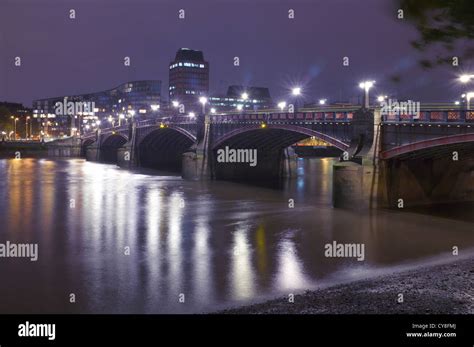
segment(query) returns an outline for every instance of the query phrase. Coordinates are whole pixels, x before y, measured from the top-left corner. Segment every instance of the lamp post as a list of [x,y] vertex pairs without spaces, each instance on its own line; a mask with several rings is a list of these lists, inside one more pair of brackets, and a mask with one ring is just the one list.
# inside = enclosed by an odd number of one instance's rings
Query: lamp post
[[16,141],[17,137],[16,135],[17,131],[17,123],[19,120],[20,119],[16,117],[14,121],[14,138]]
[[30,135],[29,137],[28,127],[28,123],[30,119],[30,118],[28,115],[25,119],[25,138],[28,139],[29,139]]
[[[13,116],[9,117],[12,119],[12,126],[14,130],[15,128],[15,117]],[[15,135],[15,132],[14,133]]]
[[199,99],[200,104],[201,102],[202,108],[202,115],[205,115],[206,112],[205,108],[206,104],[208,101],[208,99],[206,97],[202,96]]
[[297,108],[298,97],[301,95],[301,89],[300,87],[296,87],[292,89],[292,95],[294,96],[295,102],[294,109],[294,113],[297,113],[298,106]]
[[375,81],[364,81],[359,84],[359,87],[365,91],[364,98],[364,106],[365,108],[369,108],[370,104],[369,93],[370,88],[372,88],[375,83]]
[[[472,74],[464,74],[459,77],[459,81],[464,84],[467,84],[473,80],[474,80],[474,75]],[[470,110],[470,98],[472,98],[474,96],[472,92],[466,92],[465,94],[466,98],[466,102],[467,110]]]
[[474,97],[474,92],[469,92],[467,93],[466,94],[466,103],[467,109],[469,112],[470,108],[470,99]]
[[287,105],[285,101],[282,101],[277,104],[278,108],[280,108],[281,112],[282,111],[286,108],[286,104]]

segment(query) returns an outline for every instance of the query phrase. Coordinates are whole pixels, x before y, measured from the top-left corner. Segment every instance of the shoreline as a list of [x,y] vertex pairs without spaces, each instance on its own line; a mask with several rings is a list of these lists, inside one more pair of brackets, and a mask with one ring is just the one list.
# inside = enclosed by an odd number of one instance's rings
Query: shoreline
[[[434,264],[398,272],[355,281],[314,290],[308,290],[301,294],[294,294],[294,302],[290,303],[288,297],[283,297],[245,306],[226,309],[218,312],[220,314],[474,314],[474,255],[440,264]],[[400,294],[404,295],[401,302],[397,302],[401,299]]]

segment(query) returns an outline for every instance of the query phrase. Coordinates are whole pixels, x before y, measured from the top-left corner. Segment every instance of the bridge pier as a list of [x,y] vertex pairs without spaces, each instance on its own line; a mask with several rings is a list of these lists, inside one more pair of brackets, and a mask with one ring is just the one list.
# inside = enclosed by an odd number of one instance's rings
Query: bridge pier
[[297,177],[297,173],[298,157],[295,152],[295,151],[292,147],[288,147],[283,150],[282,161],[282,177],[287,178],[293,178]]
[[447,155],[446,156],[435,158],[424,158],[413,160],[390,159],[384,163],[382,171],[382,178],[387,191],[384,195],[384,205],[393,208],[401,208],[426,205],[432,205],[437,203],[474,202],[474,158],[467,158],[454,162],[451,156]]
[[86,160],[89,161],[97,162],[100,161],[100,148],[98,143],[96,142],[94,142],[94,143],[86,148],[85,153]]
[[182,178],[189,180],[209,180],[215,177],[213,170],[212,159],[212,153],[210,140],[211,136],[211,124],[209,116],[204,117],[204,124],[200,133],[198,133],[197,139],[197,143],[192,146],[189,150],[183,153],[182,160]]
[[[355,142],[348,151],[352,151],[351,161],[344,161],[333,165],[333,203],[334,207],[362,210],[380,207],[386,205],[386,190],[381,179],[381,170],[379,156],[381,144],[381,125],[382,119],[380,109],[375,109],[371,117],[373,120],[370,125],[365,118],[358,125],[358,120],[354,119],[354,129],[353,138]],[[368,110],[364,109],[360,110],[360,117],[367,117]],[[344,152],[347,156],[349,152]]]

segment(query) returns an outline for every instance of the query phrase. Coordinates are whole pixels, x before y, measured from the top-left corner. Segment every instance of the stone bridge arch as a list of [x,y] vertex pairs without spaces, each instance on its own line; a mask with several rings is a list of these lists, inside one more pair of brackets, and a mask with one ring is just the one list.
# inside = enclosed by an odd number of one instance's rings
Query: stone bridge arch
[[118,163],[117,153],[119,149],[125,145],[128,141],[127,137],[121,133],[116,133],[112,132],[112,133],[106,135],[101,138],[100,143],[101,141],[100,148],[100,160],[109,163]]
[[[310,128],[298,125],[290,124],[270,124],[262,123],[249,125],[232,131],[215,140],[212,146],[212,171],[217,179],[232,179],[260,180],[275,179],[295,171],[292,165],[296,165],[296,156],[287,148],[297,142],[313,136],[319,138],[344,151],[348,149],[349,145],[341,140]],[[256,151],[257,157],[257,162],[255,166],[252,166],[248,163],[232,163],[219,161],[219,154],[227,149],[237,149],[252,150]]]
[[176,171],[180,171],[182,166],[182,154],[196,142],[196,136],[189,131],[178,126],[165,125],[161,125],[142,130],[137,142],[136,150],[138,161],[138,165],[142,167],[163,170]]

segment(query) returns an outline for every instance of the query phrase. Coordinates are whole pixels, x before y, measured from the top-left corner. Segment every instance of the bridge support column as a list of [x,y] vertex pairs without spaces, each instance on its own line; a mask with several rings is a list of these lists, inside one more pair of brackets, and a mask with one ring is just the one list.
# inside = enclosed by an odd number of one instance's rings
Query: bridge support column
[[282,167],[282,177],[287,178],[293,178],[297,176],[297,161],[298,157],[292,147],[288,147],[283,150]]
[[361,210],[375,208],[382,206],[386,193],[382,183],[379,157],[381,138],[381,114],[380,110],[374,110],[373,133],[373,139],[372,144],[368,150],[364,152],[358,160],[342,162],[334,164],[333,169],[333,205],[337,207]]
[[209,180],[213,178],[211,163],[212,153],[210,141],[211,135],[210,137],[211,127],[209,115],[205,117],[203,134],[199,140],[198,136],[197,144],[193,145],[189,151],[183,153],[182,162],[182,178],[190,180]]
[[128,169],[135,168],[139,166],[136,143],[137,141],[137,125],[134,121],[129,128],[129,141],[124,145],[117,150],[117,164],[119,167]]
[[100,161],[100,146],[98,142],[96,141],[91,145],[87,147],[85,155],[87,161],[91,161],[96,162]]
[[129,141],[122,147],[117,150],[117,165],[122,168],[129,169],[138,167],[137,156],[136,156],[134,148],[135,146]]

